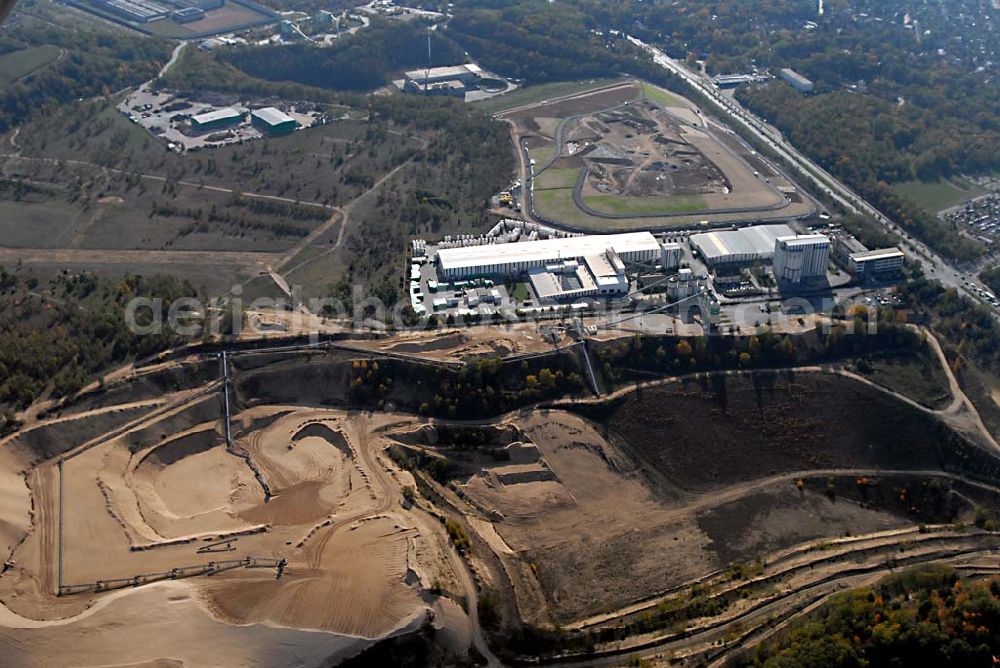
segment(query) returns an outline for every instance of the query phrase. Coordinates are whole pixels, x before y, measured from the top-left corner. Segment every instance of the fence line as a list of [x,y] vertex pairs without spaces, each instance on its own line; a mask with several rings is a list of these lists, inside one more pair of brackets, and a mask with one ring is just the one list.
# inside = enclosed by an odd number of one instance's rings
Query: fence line
[[131,577],[96,580],[92,582],[67,585],[59,585],[58,596],[89,592],[99,592],[143,585],[161,581],[180,579],[202,575],[211,575],[238,568],[273,568],[277,570],[279,578],[287,562],[284,558],[271,558],[248,556],[241,559],[211,561],[204,564],[177,567],[166,571],[135,575]]

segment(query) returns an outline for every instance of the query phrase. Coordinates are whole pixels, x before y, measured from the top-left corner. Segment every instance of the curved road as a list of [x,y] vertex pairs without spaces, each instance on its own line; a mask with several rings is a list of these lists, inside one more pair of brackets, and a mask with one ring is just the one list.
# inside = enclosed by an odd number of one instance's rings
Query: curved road
[[[736,101],[725,96],[707,79],[690,71],[680,62],[667,56],[664,52],[632,36],[627,36],[628,40],[651,55],[655,63],[669,71],[710,100],[736,123],[753,135],[755,139],[776,153],[797,171],[800,176],[840,204],[848,212],[868,215],[889,231],[901,237],[900,247],[910,258],[919,260],[929,265],[934,278],[946,286],[955,289],[978,304],[980,298],[967,286],[972,285],[985,288],[975,275],[979,267],[971,271],[972,275],[963,277],[960,271],[925,244],[911,235],[853,190],[799,151],[778,131]],[[993,316],[1000,320],[1000,313],[993,309]]]

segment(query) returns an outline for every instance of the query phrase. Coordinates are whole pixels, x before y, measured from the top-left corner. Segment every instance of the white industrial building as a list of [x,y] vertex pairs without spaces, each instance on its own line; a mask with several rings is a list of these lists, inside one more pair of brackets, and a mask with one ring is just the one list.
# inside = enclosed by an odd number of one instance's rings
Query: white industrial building
[[490,276],[513,276],[526,275],[540,302],[549,303],[587,297],[611,297],[626,294],[629,286],[625,267],[643,262],[651,267],[661,258],[662,249],[655,237],[647,231],[612,235],[592,235],[512,243],[438,249],[436,259],[439,279],[451,280]]
[[515,243],[481,245],[442,249],[437,251],[438,277],[444,279],[457,279],[484,276],[514,276],[548,265],[556,265],[568,260],[582,261],[585,257],[604,255],[611,249],[625,265],[640,263],[655,263],[659,258],[661,251],[660,245],[649,231],[608,235],[590,235]]
[[207,130],[236,124],[242,122],[244,118],[244,112],[241,110],[227,107],[195,115],[191,117],[191,124],[193,128],[200,130]]
[[690,240],[691,246],[697,250],[708,265],[712,266],[728,264],[750,264],[756,261],[770,261],[773,257],[777,238],[795,236],[795,232],[788,225],[778,224],[776,225],[763,225],[723,231],[716,231],[691,235]]
[[683,257],[683,248],[680,243],[672,242],[661,244],[661,264],[664,271],[667,271],[679,268]]
[[528,278],[539,302],[544,303],[575,300],[579,298],[599,296],[603,297],[618,296],[627,293],[629,285],[624,264],[612,249],[608,249],[604,254],[585,256],[582,261],[571,260],[528,271]]
[[866,278],[879,275],[896,273],[902,269],[904,261],[904,254],[897,248],[889,248],[850,254],[849,259],[849,271],[858,278]]
[[473,63],[454,66],[430,68],[425,70],[413,70],[404,73],[403,91],[411,93],[459,95],[464,96],[465,91],[476,88],[483,75],[481,68]]
[[831,244],[829,238],[821,234],[810,234],[782,237],[778,238],[775,245],[773,261],[773,272],[776,279],[781,282],[798,283],[805,279],[824,277],[829,263]]
[[171,9],[159,3],[149,0],[93,0],[92,4],[111,12],[127,20],[142,23],[149,22],[163,18],[170,14]]
[[782,68],[779,73],[780,78],[790,84],[792,87],[801,92],[808,93],[814,91],[814,86],[813,82],[800,74],[789,68]]
[[473,83],[482,76],[482,69],[477,65],[471,63],[459,65],[415,70],[405,72],[406,82],[437,83],[444,81],[456,80],[466,84]]

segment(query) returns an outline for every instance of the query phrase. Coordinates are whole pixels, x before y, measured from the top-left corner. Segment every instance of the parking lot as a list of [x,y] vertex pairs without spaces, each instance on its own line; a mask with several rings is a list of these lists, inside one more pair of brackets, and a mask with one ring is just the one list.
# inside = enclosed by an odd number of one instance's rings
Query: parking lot
[[941,213],[941,217],[947,222],[964,227],[981,241],[989,244],[996,243],[1000,238],[1000,194],[992,193],[969,201],[964,204]]
[[[191,129],[189,120],[193,116],[226,107],[247,109],[239,101],[226,97],[206,97],[202,99],[185,98],[168,91],[155,91],[147,86],[142,86],[124,100],[118,107],[121,113],[153,134],[167,142],[169,148],[181,152],[242,142],[262,138],[263,134],[249,122],[249,109],[242,123],[200,132]],[[300,128],[310,127],[319,120],[320,114],[314,111],[297,111],[293,107],[284,111],[298,121]]]

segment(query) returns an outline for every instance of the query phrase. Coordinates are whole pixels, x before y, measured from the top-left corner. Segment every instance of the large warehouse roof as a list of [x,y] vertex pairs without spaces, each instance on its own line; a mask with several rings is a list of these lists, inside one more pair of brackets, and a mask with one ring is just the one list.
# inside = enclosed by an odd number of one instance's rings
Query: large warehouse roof
[[276,126],[290,122],[296,122],[294,118],[274,107],[267,107],[253,111],[252,115],[262,121],[272,126]]
[[426,78],[431,79],[457,78],[471,74],[480,74],[481,70],[476,64],[463,64],[461,65],[453,66],[435,67],[428,70],[413,70],[405,72],[405,77],[411,80],[418,81],[422,80]]
[[746,260],[746,256],[769,257],[773,255],[776,240],[780,237],[795,236],[794,231],[786,225],[762,225],[733,230],[703,233],[691,235],[690,242],[699,249],[708,262],[719,262],[731,257]]
[[224,108],[199,114],[192,117],[192,121],[198,124],[205,124],[217,121],[226,120],[234,120],[242,117],[242,113],[234,108]]
[[619,255],[645,251],[659,254],[660,248],[654,236],[649,231],[608,235],[592,235],[514,243],[471,246],[438,250],[438,260],[443,270],[532,261],[543,262],[558,258],[572,259],[601,254],[611,248]]

